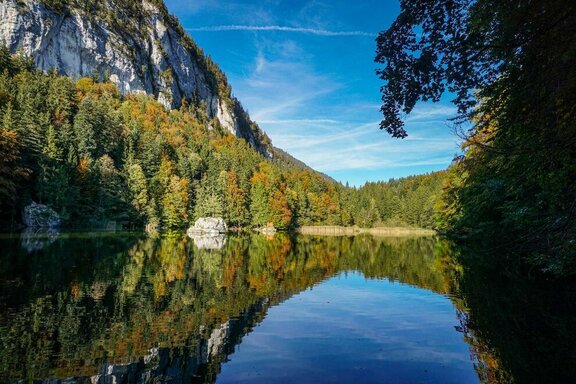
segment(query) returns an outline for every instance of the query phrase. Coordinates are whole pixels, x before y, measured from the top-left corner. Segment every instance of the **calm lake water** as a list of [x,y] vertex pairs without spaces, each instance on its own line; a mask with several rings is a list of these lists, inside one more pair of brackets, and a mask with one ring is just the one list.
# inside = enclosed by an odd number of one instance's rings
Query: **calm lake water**
[[273,237],[257,235],[191,239],[177,234],[151,238],[138,234],[68,234],[0,236],[0,382],[109,383],[389,383],[576,383],[576,297],[573,288],[527,283],[492,263],[478,263],[478,258],[435,238],[322,237],[277,235]]

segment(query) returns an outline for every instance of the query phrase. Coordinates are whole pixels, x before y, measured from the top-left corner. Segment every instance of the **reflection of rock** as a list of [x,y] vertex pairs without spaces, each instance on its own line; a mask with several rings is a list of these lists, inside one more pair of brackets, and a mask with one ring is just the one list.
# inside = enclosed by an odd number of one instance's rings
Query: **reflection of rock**
[[226,242],[226,235],[222,234],[197,234],[188,232],[189,238],[192,238],[196,247],[200,249],[215,250],[221,250],[224,246]]
[[39,204],[33,202],[24,208],[23,220],[26,226],[30,228],[54,228],[60,226],[61,222],[61,219],[57,213],[52,209],[45,205]]
[[197,234],[221,234],[227,232],[227,227],[224,219],[220,218],[209,217],[207,218],[200,218],[196,221],[194,225],[188,229],[188,235],[192,237],[192,235]]
[[24,249],[30,253],[44,249],[50,245],[55,242],[59,235],[59,230],[56,228],[47,228],[43,229],[33,228],[26,228],[21,235],[21,245]]

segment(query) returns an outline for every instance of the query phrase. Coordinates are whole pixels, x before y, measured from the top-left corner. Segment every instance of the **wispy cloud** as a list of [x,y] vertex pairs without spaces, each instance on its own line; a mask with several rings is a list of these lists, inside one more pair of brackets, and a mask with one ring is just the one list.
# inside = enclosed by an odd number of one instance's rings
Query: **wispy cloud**
[[[340,84],[329,76],[317,72],[307,62],[299,47],[291,42],[273,43],[260,43],[259,51],[250,72],[236,82],[239,96],[250,108],[251,117],[260,124],[265,121],[276,122],[283,120],[306,120],[323,119],[323,116],[314,116],[317,109],[316,104],[320,98],[331,93],[340,88]],[[304,114],[309,109],[310,115]]]
[[455,106],[449,105],[445,105],[430,103],[425,103],[416,106],[412,113],[406,116],[405,121],[408,123],[412,123],[422,121],[429,122],[433,120],[437,120],[444,121],[457,115],[457,110]]
[[280,119],[278,120],[259,120],[259,123],[264,124],[292,125],[297,124],[302,124],[319,125],[323,126],[327,124],[337,124],[341,121],[330,119]]
[[374,74],[374,39],[376,32],[390,23],[398,9],[392,2],[374,0],[361,2],[350,8],[347,3],[322,0],[293,1],[265,0],[258,2],[243,0],[165,0],[172,11],[176,13],[202,45],[223,67],[234,90],[234,95],[239,98],[252,117],[270,137],[273,143],[309,165],[339,180],[361,185],[368,180],[379,180],[440,169],[449,165],[455,153],[460,151],[448,119],[456,115],[456,109],[446,100],[438,104],[420,102],[412,113],[404,117],[409,137],[403,140],[394,139],[378,128],[382,117],[380,110],[380,81]]
[[[248,75],[238,81],[246,100],[251,107],[251,115],[270,136],[276,145],[318,170],[329,173],[341,172],[358,173],[369,171],[385,173],[403,167],[433,167],[440,168],[448,165],[457,148],[453,137],[445,135],[449,132],[444,125],[444,120],[454,113],[454,108],[446,105],[428,104],[419,105],[406,123],[411,134],[407,140],[395,140],[379,130],[380,114],[375,103],[354,103],[345,98],[345,104],[338,100],[338,96],[346,86],[328,74],[321,73],[311,66],[297,45],[286,42],[276,43],[261,46]],[[337,100],[336,104],[331,106],[329,100]],[[430,135],[431,130],[439,134]]]
[[[318,127],[320,121],[302,119],[301,121],[295,120],[288,130],[284,121],[262,123],[273,139],[274,143],[314,168],[327,173],[350,171],[348,172],[381,171],[385,173],[400,167],[440,167],[448,165],[453,154],[457,152],[456,140],[445,131],[443,137],[425,135],[424,132],[435,130],[436,122],[430,122],[427,127],[407,127],[417,131],[407,139],[403,140],[393,139],[378,129],[378,121],[360,122],[346,122],[342,121],[326,125],[324,130]],[[443,131],[443,127],[438,127],[438,131]]]
[[310,34],[320,36],[334,37],[337,36],[353,36],[372,37],[376,37],[377,34],[363,31],[334,31],[322,29],[297,27],[292,27],[276,25],[264,25],[260,26],[246,25],[220,25],[218,26],[212,26],[192,28],[188,28],[187,31],[198,32],[215,32],[238,31],[274,31],[298,33]]

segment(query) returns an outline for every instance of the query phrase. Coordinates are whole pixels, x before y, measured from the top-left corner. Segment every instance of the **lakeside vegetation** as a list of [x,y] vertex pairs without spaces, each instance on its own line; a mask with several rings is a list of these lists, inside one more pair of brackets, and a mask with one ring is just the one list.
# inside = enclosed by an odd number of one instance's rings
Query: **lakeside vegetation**
[[463,154],[451,165],[438,210],[438,229],[454,238],[472,239],[508,255],[511,264],[519,259],[529,266],[557,276],[576,276],[576,270],[576,86],[576,2],[564,0],[536,1],[503,1],[499,0],[459,1],[438,0],[426,2],[408,0],[401,2],[401,12],[390,28],[379,35],[376,61],[384,66],[377,72],[386,83],[382,89],[382,128],[395,137],[403,138],[407,136],[402,119],[420,101],[439,101],[444,94],[449,94],[458,109],[455,124],[462,137]]
[[169,111],[150,97],[141,95],[121,95],[115,85],[97,78],[82,78],[75,81],[52,72],[47,74],[35,70],[31,62],[2,48],[0,52],[0,216],[6,227],[20,222],[23,207],[33,201],[45,204],[56,210],[68,227],[105,227],[109,221],[128,228],[142,228],[148,224],[166,229],[188,227],[197,217],[222,216],[231,227],[265,226],[271,223],[278,228],[294,228],[307,225],[332,225],[370,227],[386,225],[432,228],[435,202],[439,196],[444,172],[378,183],[370,183],[361,188],[346,187],[300,164],[286,160],[285,156],[268,159],[244,141],[223,130],[217,120],[208,118],[204,104],[191,100],[179,109]]
[[410,227],[382,227],[366,228],[354,227],[332,226],[305,226],[298,228],[298,233],[309,235],[340,236],[345,236],[365,234],[369,234],[375,236],[397,237],[402,236],[431,236],[436,234],[436,231],[429,229]]

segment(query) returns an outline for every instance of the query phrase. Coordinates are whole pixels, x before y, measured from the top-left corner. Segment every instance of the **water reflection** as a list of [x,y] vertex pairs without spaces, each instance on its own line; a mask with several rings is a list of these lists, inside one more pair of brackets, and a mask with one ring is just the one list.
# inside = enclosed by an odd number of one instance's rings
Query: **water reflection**
[[[549,308],[547,298],[533,299],[540,293],[536,288],[528,293],[523,286],[514,292],[512,283],[505,283],[481,269],[456,261],[454,248],[429,238],[380,239],[367,236],[328,238],[308,236],[291,237],[281,234],[268,238],[258,234],[243,237],[231,236],[224,242],[212,243],[177,235],[152,238],[135,235],[75,235],[59,236],[45,247],[25,251],[20,245],[24,238],[0,238],[2,268],[0,272],[0,382],[22,379],[73,378],[77,382],[135,382],[208,383],[217,381],[224,362],[231,357],[244,337],[263,321],[270,308],[334,276],[355,271],[371,279],[388,279],[450,297],[457,312],[456,329],[468,343],[480,382],[510,382],[518,375],[525,375],[517,382],[531,382],[530,378],[544,375],[568,378],[575,373],[567,362],[574,357],[574,342],[551,341],[564,347],[539,363],[533,340],[546,341],[551,332],[560,329],[554,337],[574,337],[574,329],[566,325],[575,318],[565,307]],[[530,295],[534,309],[522,308],[525,296]],[[538,337],[536,323],[545,324],[544,335]],[[531,370],[540,369],[539,376],[531,376]],[[546,354],[553,347],[541,346]],[[517,353],[525,361],[518,364]],[[536,316],[532,325],[529,316]]]
[[206,234],[190,233],[187,235],[191,238],[198,249],[217,250],[221,250],[224,248],[226,241],[226,234]]
[[461,322],[461,330],[477,361],[476,370],[482,383],[576,383],[576,287],[572,281],[546,281],[539,277],[527,277],[526,271],[515,270],[510,261],[511,255],[504,255],[497,252],[487,252],[473,248],[457,247],[446,242],[437,242],[436,257],[444,260],[445,274],[452,285],[451,289],[455,294],[452,299]]
[[58,228],[26,228],[21,235],[21,246],[29,253],[39,251],[49,246],[56,241],[60,233]]

